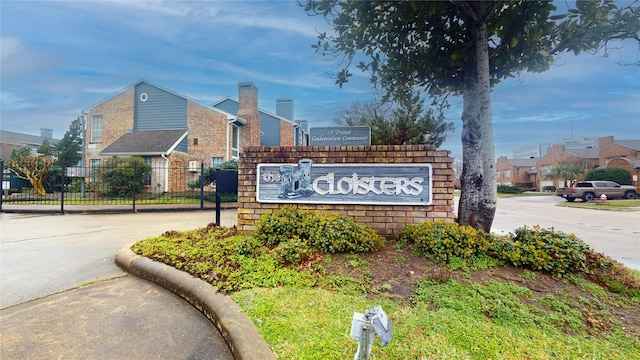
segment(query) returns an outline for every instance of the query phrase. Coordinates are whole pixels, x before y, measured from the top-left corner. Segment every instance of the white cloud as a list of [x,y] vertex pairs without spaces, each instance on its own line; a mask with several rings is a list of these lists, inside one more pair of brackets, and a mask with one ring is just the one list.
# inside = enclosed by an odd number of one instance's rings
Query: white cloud
[[0,36],[0,61],[4,62],[10,58],[24,49],[24,45],[22,41],[18,37],[10,36]]
[[0,103],[3,110],[15,110],[19,109],[32,108],[38,105],[34,103],[31,103],[26,99],[18,95],[8,92],[4,91],[0,91]]

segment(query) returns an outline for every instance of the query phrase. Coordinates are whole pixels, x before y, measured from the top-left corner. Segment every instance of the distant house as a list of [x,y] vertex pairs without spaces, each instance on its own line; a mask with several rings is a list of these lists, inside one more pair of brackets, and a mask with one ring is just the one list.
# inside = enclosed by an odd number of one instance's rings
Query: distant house
[[501,155],[497,160],[496,164],[497,178],[497,183],[500,185],[506,185],[519,186],[527,190],[536,190],[537,182],[536,178],[537,174],[537,164],[538,158],[518,159],[509,159]]
[[0,159],[9,160],[12,150],[21,148],[26,146],[30,148],[34,151],[38,149],[46,139],[52,146],[60,140],[52,138],[52,129],[42,128],[40,136],[26,134],[8,131],[0,130]]
[[[521,147],[514,151],[514,159],[508,159],[502,155],[496,160],[497,184],[514,185],[518,183],[533,181],[538,191],[547,186],[557,187],[565,184],[561,180],[554,181],[550,179],[546,179],[546,175],[554,168],[563,163],[579,163],[585,170],[585,175],[589,171],[599,167],[611,167],[627,169],[634,177],[634,185],[638,188],[640,175],[640,139],[630,140],[615,140],[613,136],[608,136],[597,138],[593,137],[565,140],[561,142],[551,142],[547,144],[530,145]],[[515,156],[522,156],[526,154],[545,154],[541,157],[519,158]]]
[[636,178],[634,185],[638,188],[638,178],[640,178],[640,139],[632,140],[615,140],[613,136],[609,136],[605,137],[599,138],[599,145],[600,149],[599,156],[599,167],[608,167],[623,168],[629,171]]
[[184,181],[176,179],[168,169],[185,169],[191,172],[198,172],[200,163],[213,167],[225,161],[238,158],[243,148],[250,146],[296,146],[305,144],[306,128],[293,120],[293,102],[289,100],[291,104],[287,118],[258,109],[258,90],[252,82],[238,84],[239,99],[224,98],[212,105],[203,104],[180,94],[145,81],[140,81],[85,110],[86,122],[85,166],[97,168],[105,158],[116,156],[140,156],[155,169],[166,169],[155,171],[147,185],[154,192],[181,191],[186,186]]
[[599,148],[582,148],[566,149],[564,145],[554,145],[547,149],[547,153],[538,162],[539,183],[538,185],[541,190],[548,186],[560,187],[564,185],[563,181],[557,180],[546,179],[546,175],[554,168],[563,163],[578,163],[585,169],[585,173],[599,166]]
[[[32,135],[8,131],[0,130],[0,159],[7,161],[10,159],[12,151],[15,149],[19,149],[25,147],[29,147],[33,154],[40,147],[45,140],[49,142],[52,146],[60,140],[52,138],[52,129],[46,128],[40,128],[41,134],[40,136]],[[16,188],[20,188],[30,186],[28,181],[18,178],[8,170],[2,169],[3,174],[2,178],[3,184],[3,189]]]

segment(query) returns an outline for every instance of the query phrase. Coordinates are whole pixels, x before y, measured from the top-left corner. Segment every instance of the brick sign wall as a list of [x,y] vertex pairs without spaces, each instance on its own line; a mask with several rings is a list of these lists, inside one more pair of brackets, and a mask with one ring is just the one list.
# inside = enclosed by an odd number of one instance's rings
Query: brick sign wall
[[[446,151],[440,151],[426,145],[399,146],[395,145],[378,145],[374,146],[321,146],[299,147],[253,147],[245,149],[241,155],[238,174],[238,227],[241,232],[248,233],[255,229],[255,223],[261,216],[288,205],[302,209],[322,212],[335,211],[346,215],[358,222],[377,230],[379,234],[389,238],[397,234],[407,224],[414,224],[438,219],[453,222],[453,159],[448,156]],[[284,177],[289,167],[296,169],[301,160],[305,163],[310,162],[322,172],[331,169],[353,168],[343,180],[335,179],[335,183],[345,195],[346,201],[324,201],[320,196],[328,191],[325,174],[316,182],[316,186],[324,190],[310,196],[292,194],[291,198],[284,196],[279,200],[258,200],[258,192],[265,184],[260,184],[259,173],[274,177],[275,183],[280,181],[278,169],[282,167]],[[371,199],[361,200],[356,193],[384,193],[379,196],[380,202]],[[359,173],[368,174],[360,178],[361,189],[353,188]],[[403,205],[407,194],[415,194],[414,199]],[[272,170],[266,174],[265,169]],[[394,200],[396,192],[399,197]]]

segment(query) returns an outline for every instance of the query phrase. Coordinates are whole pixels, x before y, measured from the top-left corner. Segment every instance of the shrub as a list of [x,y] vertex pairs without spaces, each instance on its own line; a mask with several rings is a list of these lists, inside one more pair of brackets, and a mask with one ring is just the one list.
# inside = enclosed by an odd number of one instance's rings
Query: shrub
[[380,248],[383,244],[383,239],[372,229],[360,224],[355,223],[352,219],[334,212],[317,215],[313,218],[314,223],[309,239],[309,244],[314,248],[326,253],[349,252],[370,252]]
[[420,251],[428,257],[447,262],[454,256],[464,258],[468,258],[472,256],[485,253],[488,249],[489,245],[486,234],[478,231],[470,226],[462,226],[456,223],[449,223],[439,220],[432,222],[424,222],[420,224],[414,225],[409,224],[403,229],[397,239],[402,242],[414,243]]
[[532,182],[518,182],[513,185],[523,190],[524,191],[535,191],[536,189],[536,187],[534,183]]
[[640,296],[640,276],[636,275],[620,263],[607,256],[602,253],[598,253],[590,249],[586,254],[586,264],[584,272],[592,277],[601,284],[605,286],[611,291],[625,293],[632,296]]
[[268,246],[276,246],[281,242],[296,236],[301,239],[309,239],[313,227],[312,216],[310,212],[301,211],[296,208],[290,206],[286,206],[273,213],[262,216],[256,224],[256,230],[252,236],[262,244]]
[[263,245],[253,237],[245,236],[237,243],[236,247],[236,251],[239,255],[247,257],[256,257],[265,253]]
[[186,181],[186,186],[191,190],[201,189],[200,188],[200,180],[199,178],[197,179]]
[[331,213],[315,214],[309,211],[303,211],[288,205],[273,213],[262,216],[256,224],[256,230],[253,235],[255,239],[266,246],[275,247],[284,241],[291,245],[289,239],[296,239],[300,246],[308,246],[314,249],[328,253],[373,251],[381,247],[385,241],[375,231],[365,226],[355,223],[352,219],[337,213]]
[[498,193],[509,194],[519,194],[523,192],[522,188],[518,187],[519,186],[503,185],[498,185],[497,187],[497,191]]
[[100,182],[98,190],[100,195],[114,197],[130,197],[134,192],[139,193],[143,192],[145,176],[151,173],[152,169],[150,165],[145,163],[143,159],[139,157],[128,157],[126,158],[114,158],[106,160],[103,166],[100,167],[98,171]]
[[584,270],[586,262],[586,256],[589,246],[572,234],[568,234],[552,229],[544,229],[538,226],[531,228],[525,226],[516,230],[507,237],[495,237],[491,252],[494,256],[509,262],[516,266],[522,266],[537,270],[544,270],[554,275],[561,276],[565,274]]
[[622,185],[628,185],[632,184],[632,178],[631,174],[628,170],[621,168],[598,168],[592,170],[588,172],[585,178],[585,181],[612,181]]
[[238,168],[238,160],[227,160],[220,164],[217,168],[222,169],[233,169],[237,170]]
[[554,192],[556,191],[556,187],[554,186],[545,186],[541,189],[545,192]]
[[281,242],[273,249],[273,254],[280,263],[287,265],[307,263],[312,262],[315,258],[315,251],[311,248],[307,242],[295,236]]

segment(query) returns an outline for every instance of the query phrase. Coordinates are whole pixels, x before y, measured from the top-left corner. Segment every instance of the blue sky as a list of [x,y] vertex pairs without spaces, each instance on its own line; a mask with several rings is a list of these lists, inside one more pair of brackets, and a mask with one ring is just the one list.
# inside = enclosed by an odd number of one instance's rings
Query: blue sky
[[[349,83],[340,89],[329,74],[335,72],[335,62],[315,54],[311,47],[319,31],[331,31],[322,17],[310,17],[293,1],[202,1],[180,2],[138,1],[0,1],[1,40],[0,54],[1,94],[0,129],[38,135],[42,127],[53,128],[55,138],[61,138],[82,110],[143,79],[208,105],[226,96],[237,98],[238,82],[252,81],[258,87],[260,107],[274,113],[276,98],[293,98],[296,119],[307,119],[312,127],[331,126],[337,110],[355,101],[371,100],[375,96],[367,74],[357,72]],[[492,106],[496,156],[511,156],[513,148],[572,137],[613,135],[617,139],[640,139],[640,67],[619,65],[640,60],[638,45],[629,41],[619,44],[605,59],[600,54],[564,55],[549,71],[539,74],[525,74],[501,83],[493,91]],[[460,99],[453,98],[449,117],[457,127],[441,148],[460,154]]]

